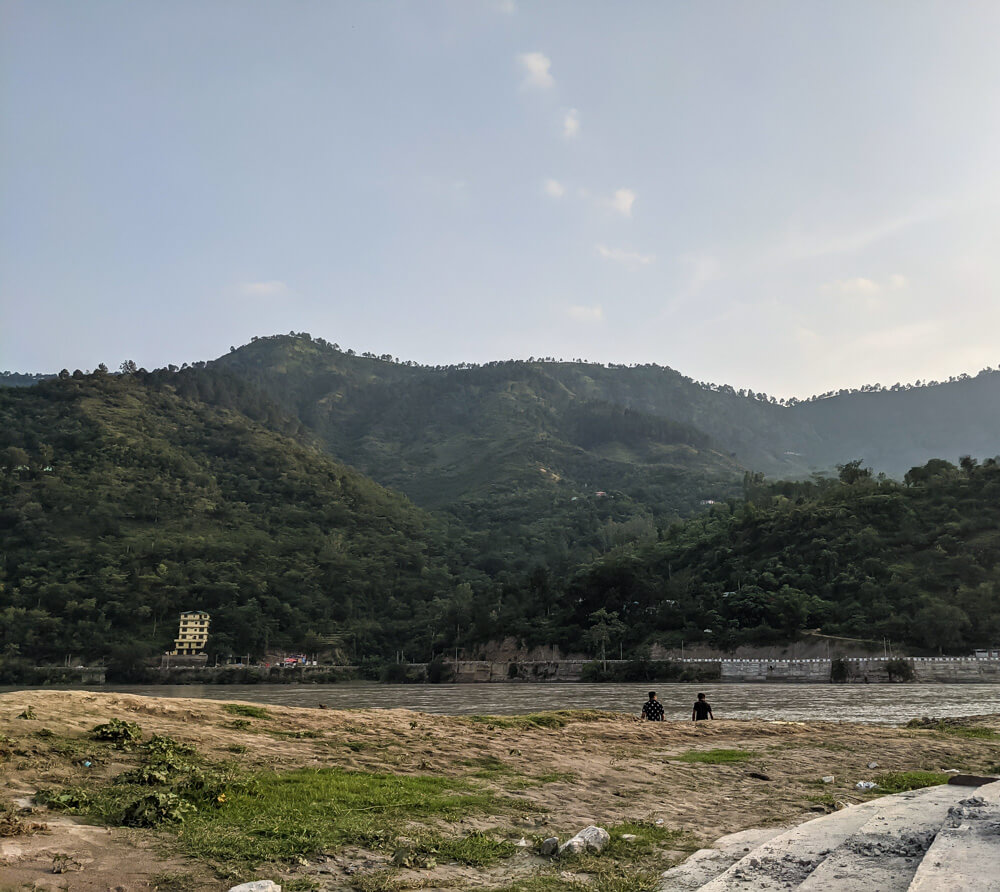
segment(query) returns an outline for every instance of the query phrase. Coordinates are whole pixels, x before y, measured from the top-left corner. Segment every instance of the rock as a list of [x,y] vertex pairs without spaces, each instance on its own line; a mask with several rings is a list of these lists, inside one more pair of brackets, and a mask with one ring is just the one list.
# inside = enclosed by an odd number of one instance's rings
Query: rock
[[822,777],[821,779],[824,784],[830,784],[835,782],[835,776],[831,775],[827,775]]
[[585,840],[575,836],[559,847],[558,852],[558,856],[581,854],[587,851],[587,846]]
[[876,788],[877,784],[871,781],[861,781],[856,783],[855,788],[862,791],[867,791],[872,790]]
[[871,770],[879,768],[879,764],[876,761],[872,761],[867,764],[867,768]]
[[549,837],[542,841],[539,851],[542,856],[550,856],[555,855],[559,847],[559,841],[557,837]]
[[524,836],[515,844],[519,848],[526,848],[530,846],[530,844]]
[[637,836],[634,834],[622,834],[620,838],[626,842],[631,842],[637,840]]
[[591,825],[578,832],[575,836],[558,848],[559,855],[568,854],[578,854],[588,851],[600,853],[610,840],[610,835],[605,829]]
[[270,880],[260,880],[244,883],[230,888],[227,892],[282,892],[282,887]]

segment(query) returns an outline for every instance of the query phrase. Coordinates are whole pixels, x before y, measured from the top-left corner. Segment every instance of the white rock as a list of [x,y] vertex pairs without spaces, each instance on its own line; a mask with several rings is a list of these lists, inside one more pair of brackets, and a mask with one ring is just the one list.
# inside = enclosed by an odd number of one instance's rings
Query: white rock
[[835,782],[835,776],[831,775],[827,776],[823,776],[821,780],[825,784],[830,784]]
[[637,836],[634,834],[622,834],[620,838],[626,842],[631,842],[637,839]]
[[855,784],[856,789],[863,791],[871,790],[876,788],[877,784],[871,781],[861,781]]
[[574,854],[590,851],[600,853],[610,840],[610,835],[605,829],[591,825],[579,832],[572,838],[562,845],[558,850],[560,855],[565,853]]
[[588,849],[585,841],[577,836],[575,836],[569,840],[558,848],[558,853],[560,856],[568,854],[572,855],[577,854],[582,854]]
[[873,761],[868,763],[867,768],[870,769],[876,769],[880,766],[877,762]]
[[282,887],[270,880],[261,880],[244,883],[230,888],[227,892],[282,892]]
[[530,843],[523,836],[516,844],[517,847],[522,848],[526,848],[530,846]]

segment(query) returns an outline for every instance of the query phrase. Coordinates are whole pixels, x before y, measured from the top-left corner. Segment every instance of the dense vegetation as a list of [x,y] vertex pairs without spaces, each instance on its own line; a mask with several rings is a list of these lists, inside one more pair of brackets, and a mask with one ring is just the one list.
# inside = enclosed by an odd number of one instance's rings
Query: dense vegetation
[[672,527],[659,542],[636,549],[623,549],[579,572],[553,600],[559,609],[532,612],[519,628],[530,641],[541,622],[568,641],[593,625],[595,611],[605,610],[612,631],[625,640],[627,652],[652,639],[665,643],[706,642],[727,650],[742,643],[763,644],[789,640],[812,628],[829,635],[892,641],[926,653],[963,652],[1000,643],[1000,465],[995,458],[980,463],[966,456],[958,467],[939,458],[909,471],[902,483],[875,476],[857,460],[843,465],[837,479],[764,484],[758,476],[747,475],[747,500],[731,502],[698,519]]
[[[120,373],[9,376],[0,391],[0,661],[110,658],[121,668],[171,646],[178,610],[204,608],[213,615],[212,655],[325,650],[351,660],[429,657],[509,636],[525,645],[558,644],[569,650],[643,658],[650,643],[765,644],[794,638],[807,630],[953,652],[1000,642],[1000,470],[994,460],[921,463],[895,482],[855,461],[801,483],[805,465],[845,444],[877,453],[901,429],[900,455],[931,449],[941,423],[925,423],[928,409],[956,423],[956,440],[997,445],[1000,391],[993,371],[929,388],[870,390],[784,406],[765,396],[691,381],[671,369],[535,361],[434,368],[348,352],[305,335],[258,339],[215,362],[148,373],[126,361]],[[751,468],[774,467],[798,474],[800,481],[769,484]]]
[[389,492],[307,444],[261,426],[242,414],[185,398],[165,379],[141,374],[114,376],[99,372],[0,392],[0,648],[8,659],[21,654],[41,661],[61,661],[69,653],[86,660],[111,653],[123,660],[171,647],[179,610],[200,608],[211,611],[213,652],[259,654],[270,648],[318,649],[322,639],[349,654],[383,653],[413,645],[428,627],[435,627],[459,584],[449,569],[442,525],[398,495]]

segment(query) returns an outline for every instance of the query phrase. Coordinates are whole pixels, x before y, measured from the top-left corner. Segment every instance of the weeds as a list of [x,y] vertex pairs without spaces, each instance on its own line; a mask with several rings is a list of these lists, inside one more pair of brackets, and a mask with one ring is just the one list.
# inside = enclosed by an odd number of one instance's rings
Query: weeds
[[921,771],[910,771],[906,772],[894,772],[882,774],[874,778],[878,788],[878,792],[889,793],[898,793],[948,783],[949,775],[941,772]]
[[142,740],[142,728],[136,723],[114,718],[108,722],[94,727],[91,732],[92,739],[111,743],[116,748],[126,749]]

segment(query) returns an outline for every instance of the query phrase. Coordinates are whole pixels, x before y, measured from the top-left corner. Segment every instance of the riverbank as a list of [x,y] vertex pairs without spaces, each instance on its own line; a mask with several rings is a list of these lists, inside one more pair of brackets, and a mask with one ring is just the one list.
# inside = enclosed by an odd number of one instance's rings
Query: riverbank
[[[0,694],[0,730],[8,827],[43,822],[48,830],[10,836],[0,842],[5,883],[30,885],[65,865],[67,889],[96,892],[112,888],[211,891],[226,889],[238,878],[274,877],[295,890],[485,889],[518,892],[592,889],[625,892],[652,888],[650,878],[705,842],[748,827],[789,823],[869,797],[853,787],[860,779],[902,785],[916,773],[955,768],[980,773],[1000,769],[1000,716],[991,716],[914,728],[891,728],[845,723],[740,721],[641,723],[632,717],[591,711],[499,717],[429,715],[405,710],[341,711],[71,691],[32,691]],[[548,835],[564,839],[591,823],[610,828],[614,842],[606,854],[554,862],[537,854],[536,843]],[[149,828],[120,826],[135,802],[151,796],[168,821]],[[141,738],[132,741],[94,740],[92,729],[113,720],[136,724]],[[26,802],[43,789],[50,805],[18,816],[16,801]],[[148,745],[153,735],[167,736],[177,743]],[[919,782],[944,778],[930,773]]]
[[[1000,683],[1000,659],[980,657],[851,657],[847,658],[794,658],[772,659],[744,658],[701,658],[658,660],[610,660],[603,662],[575,659],[518,660],[436,660],[430,663],[395,663],[377,667],[315,665],[311,666],[236,665],[216,666],[151,666],[130,672],[127,681],[135,684],[170,685],[332,684],[363,680],[395,684],[455,683],[460,684],[609,682],[618,683],[789,683],[880,684],[905,682],[947,684]],[[0,685],[44,686],[103,684],[107,680],[104,668],[21,667],[14,674],[0,672]]]

